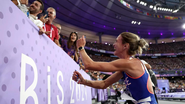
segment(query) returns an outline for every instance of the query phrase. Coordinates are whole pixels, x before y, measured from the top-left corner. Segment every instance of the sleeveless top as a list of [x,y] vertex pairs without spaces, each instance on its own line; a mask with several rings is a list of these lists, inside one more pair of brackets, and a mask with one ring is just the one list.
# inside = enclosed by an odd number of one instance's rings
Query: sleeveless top
[[148,79],[149,81],[150,79],[148,72],[147,74],[146,68],[142,63],[143,70],[144,68],[144,73],[140,76],[136,78],[137,77],[131,77],[131,76],[124,72],[122,72],[122,73],[124,77],[124,81],[126,85],[126,90],[125,94],[126,93],[130,96],[134,98],[138,103],[139,104],[157,104],[157,102],[156,102],[154,94],[151,92],[149,90],[147,86]]

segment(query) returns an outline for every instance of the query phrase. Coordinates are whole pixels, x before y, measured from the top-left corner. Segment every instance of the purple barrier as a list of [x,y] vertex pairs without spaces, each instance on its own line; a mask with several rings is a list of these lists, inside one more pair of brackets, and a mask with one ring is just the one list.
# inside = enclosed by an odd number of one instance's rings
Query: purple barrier
[[98,93],[99,101],[106,101],[108,98],[107,89],[98,89]]
[[159,97],[172,98],[176,98],[180,99],[181,98],[185,99],[185,92],[176,92],[172,93],[167,93],[157,94],[158,97],[161,98]]
[[0,43],[0,100],[0,104],[68,104],[72,103],[77,104],[91,104],[91,88],[81,85],[76,84],[71,78],[74,70],[78,70],[86,79],[90,79],[89,75],[86,74],[83,70],[79,70],[79,66],[59,47],[55,44],[45,35],[38,35],[38,28],[9,0],[0,0],[0,2],[4,2],[0,7]]
[[163,89],[164,87],[167,93],[169,90],[169,80],[167,79],[157,79],[158,88],[159,88],[161,92]]
[[93,98],[97,98],[97,89],[93,88],[91,88],[92,99]]
[[107,89],[97,89],[93,88],[91,89],[92,97],[93,98],[97,98],[97,92],[98,94],[98,100],[100,101],[104,101],[108,100],[108,94]]

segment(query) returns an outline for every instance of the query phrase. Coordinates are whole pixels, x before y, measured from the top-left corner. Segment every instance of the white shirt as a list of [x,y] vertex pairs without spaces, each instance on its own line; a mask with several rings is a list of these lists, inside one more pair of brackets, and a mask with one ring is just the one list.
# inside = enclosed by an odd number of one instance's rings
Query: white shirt
[[28,9],[28,8],[25,4],[21,4],[20,1],[21,0],[17,0],[18,5],[17,5],[20,10],[26,15],[27,15]]
[[27,16],[28,16],[29,19],[37,26],[42,28],[43,26],[43,22],[42,21],[38,19],[39,18],[29,13],[27,15],[27,12],[29,12],[28,8],[25,4],[21,4],[20,1],[21,0],[17,0],[18,4],[18,8]]
[[42,28],[43,26],[43,22],[42,21],[38,19],[39,18],[35,16],[31,14],[30,13],[29,17],[32,22],[37,26]]
[[149,63],[145,62],[147,61],[142,60],[141,61],[144,65]]

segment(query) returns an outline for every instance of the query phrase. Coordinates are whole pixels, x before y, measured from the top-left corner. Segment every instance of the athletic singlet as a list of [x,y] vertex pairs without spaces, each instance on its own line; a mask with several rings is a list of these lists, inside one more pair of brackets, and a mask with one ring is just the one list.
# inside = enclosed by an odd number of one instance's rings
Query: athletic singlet
[[122,72],[124,77],[124,81],[126,85],[126,93],[135,99],[138,103],[139,104],[157,104],[154,94],[152,94],[147,87],[147,82],[149,79],[150,78],[149,75],[146,70],[146,68],[142,63],[142,65],[144,69],[144,73],[140,76],[136,78],[134,76],[134,78],[130,76],[124,72]]

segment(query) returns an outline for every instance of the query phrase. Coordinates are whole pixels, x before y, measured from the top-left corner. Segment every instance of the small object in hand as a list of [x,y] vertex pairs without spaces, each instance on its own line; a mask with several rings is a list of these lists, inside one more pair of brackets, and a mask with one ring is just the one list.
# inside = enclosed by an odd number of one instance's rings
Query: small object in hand
[[80,81],[79,77],[77,80],[77,83],[81,82]]
[[77,83],[81,82],[80,81],[80,79],[78,75],[76,75],[77,77]]
[[[79,83],[80,81],[80,79],[78,75],[77,76],[76,74],[77,78],[76,82]],[[76,71],[76,70],[75,69],[75,71]]]
[[44,13],[44,17],[46,15],[45,19],[46,18],[48,18],[48,11],[45,11]]

